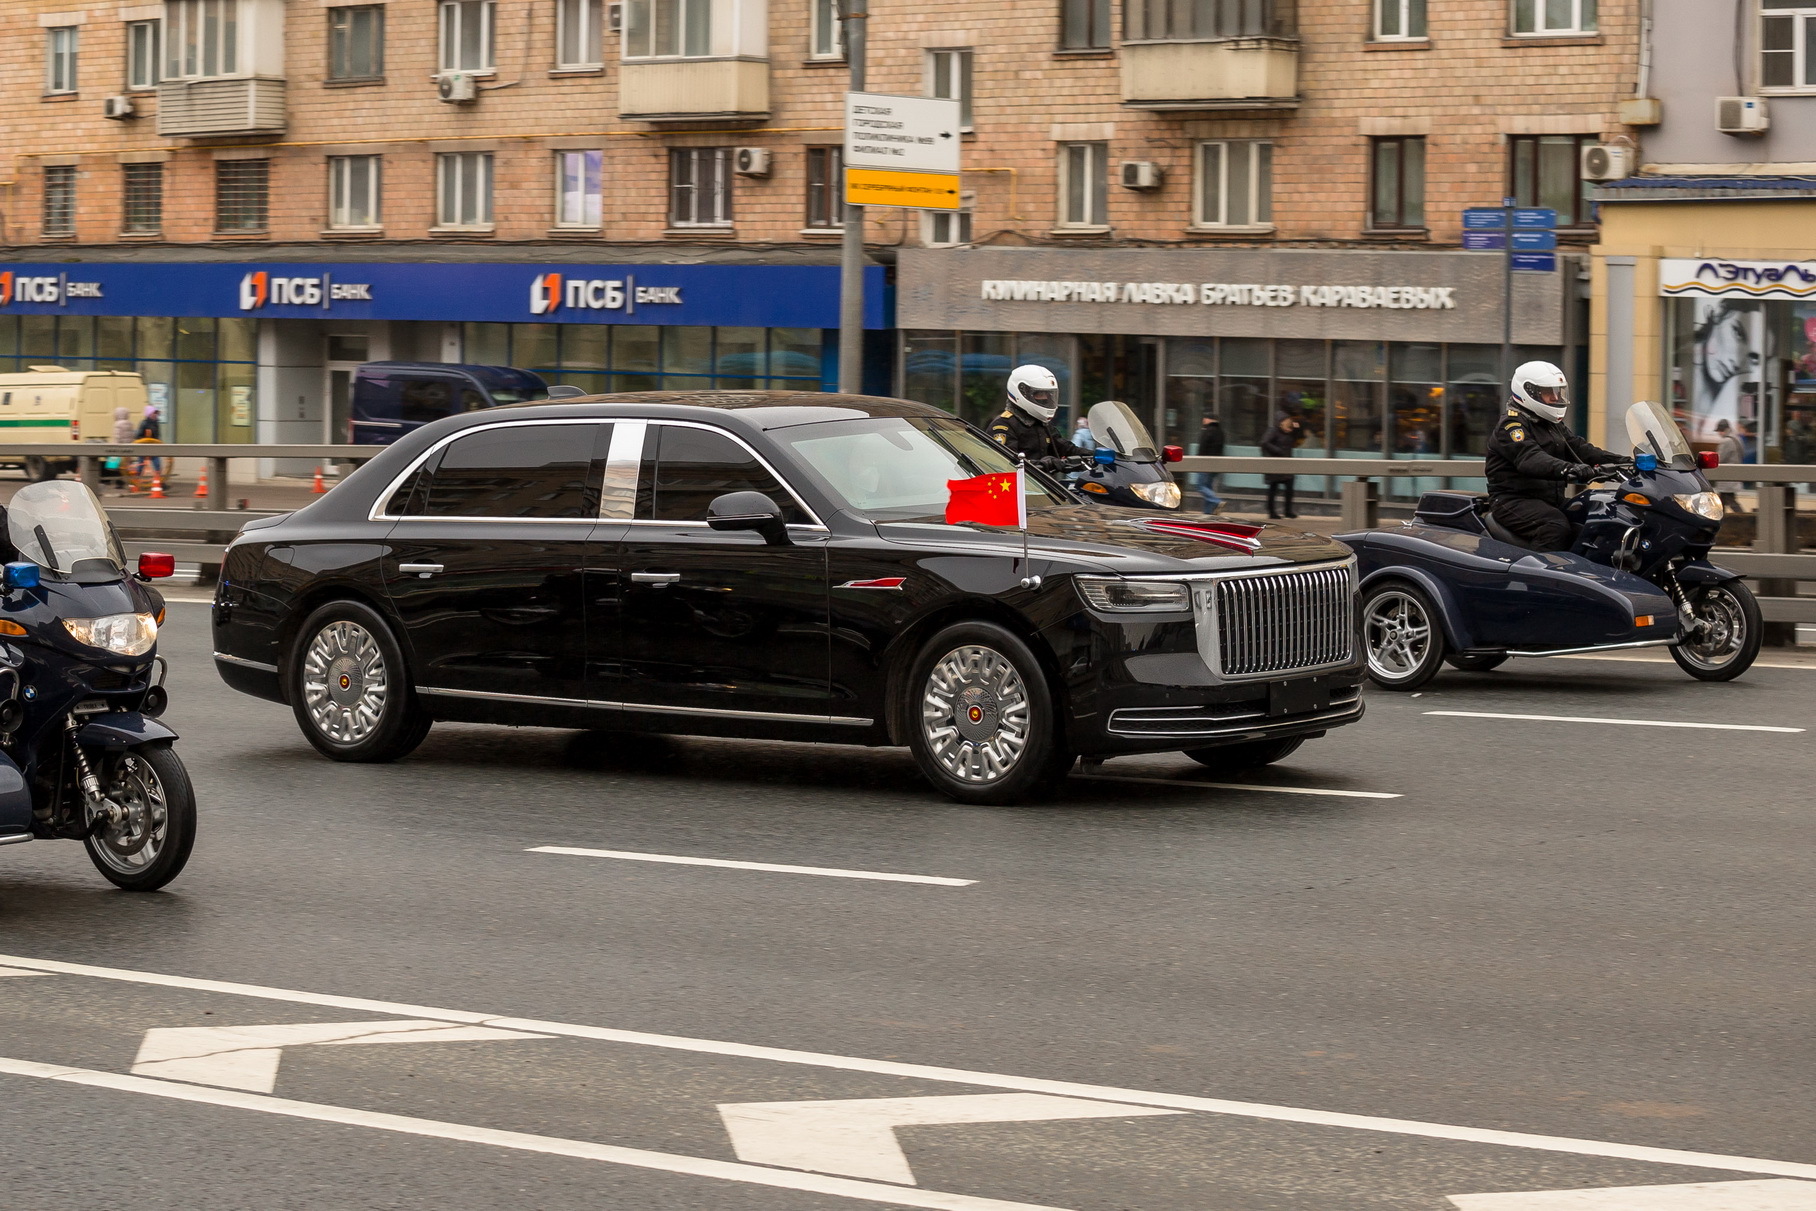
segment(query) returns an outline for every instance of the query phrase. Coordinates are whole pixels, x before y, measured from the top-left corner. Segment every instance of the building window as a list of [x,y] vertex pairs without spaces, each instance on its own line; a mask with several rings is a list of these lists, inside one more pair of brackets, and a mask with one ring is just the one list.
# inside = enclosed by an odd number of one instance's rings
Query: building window
[[1760,85],[1761,89],[1816,90],[1816,54],[1812,54],[1812,44],[1816,42],[1816,4],[1808,0],[1762,0],[1760,38]]
[[684,148],[671,150],[670,181],[670,225],[674,227],[729,226],[732,220],[731,177],[730,173],[732,148]]
[[601,226],[602,173],[603,152],[596,150],[555,152],[556,225],[564,228],[597,229]]
[[1514,0],[1514,33],[1521,35],[1553,36],[1577,34],[1591,34],[1597,31],[1597,0]]
[[268,224],[269,161],[264,159],[217,160],[215,189],[216,213],[216,230],[222,232],[265,231]]
[[381,159],[378,155],[329,156],[330,226],[336,229],[373,229],[381,224]]
[[810,54],[811,58],[833,60],[842,59],[844,54],[842,23],[840,19],[838,0],[812,0],[812,40]]
[[130,163],[122,166],[123,180],[123,217],[122,232],[128,234],[154,234],[161,231],[162,209],[162,162]]
[[1372,184],[1369,226],[1376,229],[1412,228],[1421,230],[1424,226],[1425,146],[1423,137],[1385,137],[1372,140]]
[[843,227],[842,171],[842,148],[835,146],[807,148],[807,178],[806,227],[821,229]]
[[624,57],[630,58],[695,57],[709,55],[711,46],[711,0],[626,0],[624,43]]
[[164,30],[165,56],[164,78],[190,78],[232,75],[238,71],[238,0],[166,0]]
[[43,200],[41,234],[49,238],[75,235],[75,211],[76,167],[72,165],[46,166],[43,170]]
[[558,0],[557,66],[563,68],[590,68],[602,66],[603,60],[601,26],[601,0]]
[[1193,221],[1196,226],[1245,227],[1271,223],[1271,174],[1272,144],[1267,142],[1217,141],[1199,143],[1197,162],[1198,186],[1196,193],[1197,208]]
[[1511,194],[1519,206],[1549,208],[1556,211],[1559,227],[1585,226],[1593,222],[1588,197],[1591,184],[1582,179],[1580,168],[1581,148],[1597,139],[1591,135],[1548,135],[1544,136],[1511,136],[1509,140]]
[[1176,3],[1171,0],[1127,0],[1124,7],[1124,41],[1158,41],[1248,37],[1272,37],[1289,36],[1294,32],[1293,5],[1279,0],[1197,0],[1192,4]]
[[330,36],[330,57],[329,80],[374,79],[383,76],[384,22],[384,7],[379,5],[340,7],[329,10]]
[[1061,190],[1061,225],[1067,227],[1100,227],[1106,225],[1106,179],[1107,145],[1102,143],[1061,144],[1060,166]]
[[440,71],[488,72],[493,70],[493,0],[442,0],[440,6],[441,38]]
[[923,212],[923,243],[929,247],[946,247],[969,244],[972,238],[972,213],[968,210],[941,212]]
[[1060,46],[1061,50],[1101,50],[1110,48],[1110,0],[1062,0]]
[[126,27],[127,45],[127,84],[129,89],[149,89],[155,87],[159,79],[161,22],[156,20],[129,22]]
[[46,93],[74,93],[77,88],[77,65],[78,27],[68,26],[47,29]]
[[1374,0],[1375,18],[1373,36],[1376,41],[1423,40],[1427,38],[1427,0]]
[[493,191],[493,154],[486,151],[438,154],[438,190],[437,227],[489,228],[493,221],[492,195]]
[[967,133],[973,129],[972,94],[972,51],[968,49],[952,49],[927,51],[927,84],[929,97],[960,101],[960,128]]

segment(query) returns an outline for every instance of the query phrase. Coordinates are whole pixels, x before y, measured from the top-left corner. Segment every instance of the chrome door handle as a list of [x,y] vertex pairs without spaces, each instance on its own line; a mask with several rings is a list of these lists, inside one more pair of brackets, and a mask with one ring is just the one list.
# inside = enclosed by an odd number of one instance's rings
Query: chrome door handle
[[659,587],[674,583],[681,578],[679,573],[636,572],[631,574],[631,581],[635,584],[647,584]]
[[399,563],[399,569],[400,573],[414,573],[426,577],[443,571],[443,565],[439,563]]

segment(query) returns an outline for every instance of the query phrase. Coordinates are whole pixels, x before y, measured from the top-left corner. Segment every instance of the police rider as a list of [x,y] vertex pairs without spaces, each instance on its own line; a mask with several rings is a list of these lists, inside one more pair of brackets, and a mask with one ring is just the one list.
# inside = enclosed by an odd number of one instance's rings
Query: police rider
[[1048,469],[1055,468],[1062,457],[1089,456],[1091,451],[1075,445],[1054,433],[1048,426],[1059,407],[1059,385],[1054,372],[1040,365],[1028,364],[1015,368],[1007,381],[1007,406],[990,427],[990,435],[1012,453],[1025,457],[1029,462]]
[[1573,530],[1563,511],[1566,483],[1587,483],[1614,469],[1596,464],[1619,464],[1621,456],[1596,446],[1570,431],[1563,422],[1569,408],[1565,373],[1553,364],[1535,360],[1519,366],[1512,375],[1510,404],[1486,444],[1486,473],[1492,515],[1503,527],[1542,550],[1565,550],[1572,544]]

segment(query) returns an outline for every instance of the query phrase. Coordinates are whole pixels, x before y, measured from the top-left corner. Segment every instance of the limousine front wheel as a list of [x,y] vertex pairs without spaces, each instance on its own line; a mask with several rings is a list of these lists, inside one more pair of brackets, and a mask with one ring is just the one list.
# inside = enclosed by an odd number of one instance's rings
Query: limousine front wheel
[[985,804],[1013,803],[1051,787],[1069,768],[1072,755],[1063,748],[1054,698],[1042,668],[1024,642],[1001,626],[979,622],[954,625],[934,636],[919,652],[908,684],[916,695],[910,746],[923,773],[939,790],[960,801]]
[[296,719],[313,748],[333,760],[351,762],[386,762],[402,757],[419,745],[431,726],[410,685],[401,652],[383,616],[360,602],[340,601],[321,606],[305,620],[292,651],[291,701]]

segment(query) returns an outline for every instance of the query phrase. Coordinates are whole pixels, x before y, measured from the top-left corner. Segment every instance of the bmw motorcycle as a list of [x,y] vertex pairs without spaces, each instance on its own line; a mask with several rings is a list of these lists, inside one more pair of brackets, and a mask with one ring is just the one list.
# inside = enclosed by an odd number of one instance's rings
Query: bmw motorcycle
[[1088,502],[1146,509],[1178,510],[1182,492],[1166,465],[1183,459],[1183,450],[1177,446],[1156,447],[1149,430],[1130,408],[1121,402],[1107,401],[1094,405],[1087,415],[1087,424],[1099,446],[1090,458],[1066,460],[1063,469],[1074,492]]
[[174,879],[188,860],[197,829],[194,796],[184,765],[171,746],[178,736],[157,720],[169,701],[163,683],[165,663],[154,650],[166,604],[147,581],[174,573],[173,556],[146,552],[132,573],[99,500],[80,482],[50,479],[19,490],[5,510],[5,565],[0,571],[0,847],[40,839],[80,840],[102,875],[124,890],[153,891]]

